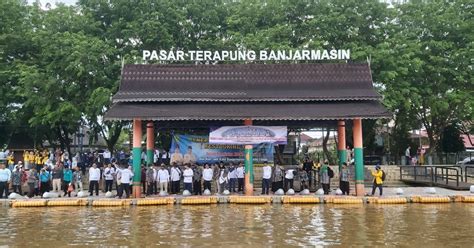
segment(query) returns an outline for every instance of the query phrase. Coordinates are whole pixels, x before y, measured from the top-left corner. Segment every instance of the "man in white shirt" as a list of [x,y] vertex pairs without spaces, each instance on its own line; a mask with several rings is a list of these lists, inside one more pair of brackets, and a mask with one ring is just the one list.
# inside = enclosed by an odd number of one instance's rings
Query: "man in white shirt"
[[164,164],[161,164],[161,166],[157,173],[158,183],[159,181],[160,187],[160,192],[166,192],[167,194],[168,188],[168,184],[170,177],[168,170],[166,169]]
[[203,172],[204,188],[204,190],[209,189],[207,190],[211,191],[211,184],[213,176],[213,172],[212,168],[209,167],[209,164],[205,164]]
[[232,192],[236,192],[237,174],[237,169],[232,162],[231,164],[230,162],[229,174],[228,172],[229,184],[229,190],[232,194]]
[[294,171],[294,169],[287,169],[285,172],[284,188],[286,192],[289,189],[293,189]]
[[263,168],[262,185],[262,195],[265,194],[269,195],[270,178],[271,180],[272,169],[270,165],[265,160]]
[[243,164],[244,163],[239,163],[239,165],[236,170],[236,173],[238,185],[238,192],[243,192],[244,188],[244,182],[245,170]]
[[117,179],[120,183],[120,189],[118,195],[119,198],[122,198],[123,194],[123,192],[124,190],[126,194],[126,198],[129,198],[130,194],[130,182],[134,175],[132,171],[131,171],[129,167],[127,167],[118,171],[117,175]]
[[178,167],[176,163],[174,163],[170,170],[171,184],[171,193],[174,194],[178,194],[180,191],[180,187],[181,171]]
[[9,188],[9,183],[11,179],[11,171],[5,166],[5,162],[0,162],[0,198],[3,198],[3,194],[5,194],[4,198],[8,198],[9,193],[8,186]]
[[184,190],[188,190],[191,194],[192,192],[192,181],[194,172],[193,171],[189,166],[189,164],[186,164],[185,167],[185,171],[184,169],[183,176]]
[[101,173],[99,168],[97,168],[97,164],[95,163],[94,162],[91,168],[89,168],[89,190],[90,196],[92,196],[95,188],[96,197],[97,196],[98,196],[99,189],[99,185],[100,175]]
[[104,170],[103,177],[104,175],[105,185],[105,192],[111,192],[115,174],[115,170],[109,162]]
[[412,147],[408,146],[405,152],[406,164],[406,165],[410,165],[411,163],[411,154],[410,150],[411,148]]

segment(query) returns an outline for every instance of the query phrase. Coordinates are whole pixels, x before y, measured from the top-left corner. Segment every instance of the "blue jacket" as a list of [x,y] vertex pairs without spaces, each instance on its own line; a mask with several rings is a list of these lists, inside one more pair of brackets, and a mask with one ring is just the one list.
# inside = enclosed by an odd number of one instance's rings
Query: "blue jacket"
[[65,181],[72,182],[73,176],[73,174],[71,170],[67,169],[68,170],[64,170],[63,179]]
[[43,171],[45,172],[41,172],[40,175],[40,181],[44,183],[49,181],[50,179],[50,175],[49,171]]

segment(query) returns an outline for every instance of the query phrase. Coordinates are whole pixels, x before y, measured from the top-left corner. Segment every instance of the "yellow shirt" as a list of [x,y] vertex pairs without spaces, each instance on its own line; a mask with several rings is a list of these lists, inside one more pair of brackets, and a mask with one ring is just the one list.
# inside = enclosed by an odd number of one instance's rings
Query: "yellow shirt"
[[14,164],[14,157],[12,155],[8,155],[7,157],[8,163],[9,165]]
[[378,184],[383,184],[382,177],[383,173],[382,170],[375,170],[377,171],[372,171],[372,173],[371,173],[374,178],[375,183]]

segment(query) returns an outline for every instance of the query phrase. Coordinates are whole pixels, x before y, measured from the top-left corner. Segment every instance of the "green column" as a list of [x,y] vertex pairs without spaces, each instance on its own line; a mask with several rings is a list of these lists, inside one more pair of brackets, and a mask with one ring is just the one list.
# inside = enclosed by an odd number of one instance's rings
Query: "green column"
[[343,162],[346,162],[347,156],[347,152],[344,148],[343,150],[338,150],[338,154],[339,162],[338,160],[339,168],[339,172],[341,171]]
[[356,181],[363,183],[364,179],[364,172],[363,153],[363,148],[354,148],[354,152],[355,170],[355,177]]
[[133,147],[132,151],[133,165],[133,171],[134,175],[133,180],[134,185],[136,185],[140,186],[141,180],[141,151],[142,153],[141,147]]
[[253,147],[250,145],[246,145],[245,148],[245,171],[246,175],[249,175],[249,181],[252,185],[254,180],[253,167]]
[[149,149],[148,148],[146,152],[147,156],[147,166],[149,166],[153,164],[153,159],[154,153],[153,155],[153,150]]

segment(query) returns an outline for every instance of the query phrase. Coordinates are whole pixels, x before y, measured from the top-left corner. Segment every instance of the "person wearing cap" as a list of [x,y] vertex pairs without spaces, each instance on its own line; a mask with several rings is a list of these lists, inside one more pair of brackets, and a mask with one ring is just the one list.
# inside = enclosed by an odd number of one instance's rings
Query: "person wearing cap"
[[376,165],[375,170],[371,172],[372,176],[374,177],[373,181],[372,192],[372,197],[375,193],[377,187],[379,190],[380,196],[382,196],[383,190],[383,181],[382,179],[383,175],[383,171],[382,171],[380,166],[378,165]]
[[340,174],[340,190],[341,190],[343,195],[349,195],[350,187],[349,181],[350,179],[350,171],[346,162],[343,162],[342,167]]
[[269,165],[267,161],[264,161],[263,171],[262,180],[262,195],[266,194],[267,195],[269,194],[270,180],[271,180],[272,170],[271,166]]

